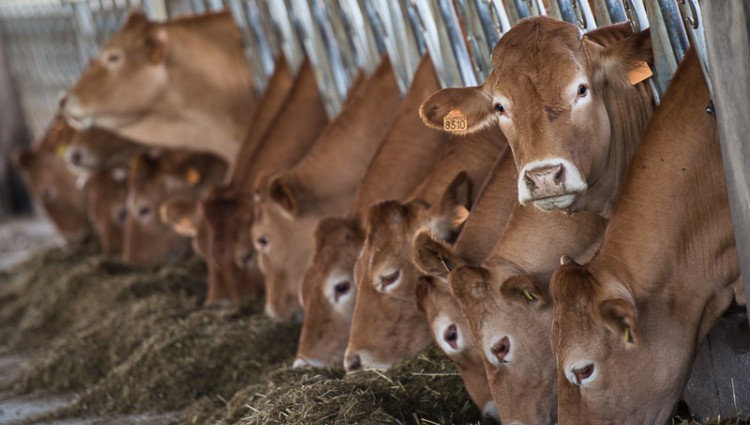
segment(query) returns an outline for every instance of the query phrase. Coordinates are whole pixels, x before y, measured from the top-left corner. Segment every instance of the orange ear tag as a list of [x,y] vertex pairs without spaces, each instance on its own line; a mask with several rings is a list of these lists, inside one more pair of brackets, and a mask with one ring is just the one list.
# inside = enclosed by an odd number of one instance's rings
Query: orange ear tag
[[468,128],[468,121],[466,117],[460,110],[456,109],[452,109],[443,119],[443,127],[445,131],[450,132],[465,132]]
[[632,85],[635,85],[654,75],[652,71],[646,62],[640,62],[637,66],[628,73],[628,78]]
[[197,185],[200,181],[200,177],[201,178],[200,174],[196,169],[192,168],[188,169],[185,175],[185,181],[192,186],[193,186]]

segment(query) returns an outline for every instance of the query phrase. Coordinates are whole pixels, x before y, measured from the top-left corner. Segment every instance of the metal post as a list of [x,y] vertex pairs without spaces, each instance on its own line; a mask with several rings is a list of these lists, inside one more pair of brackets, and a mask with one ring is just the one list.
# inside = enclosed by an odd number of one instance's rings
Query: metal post
[[702,22],[701,11],[699,3],[693,0],[681,0],[678,2],[683,20],[692,46],[696,49],[704,74],[705,79],[710,93],[714,94],[713,92],[709,69],[706,43],[704,30],[705,26]]
[[285,54],[291,69],[296,73],[303,61],[305,53],[301,41],[304,35],[299,33],[302,29],[298,26],[290,12],[288,5],[288,0],[268,0],[268,5],[274,31],[277,35],[277,40]]

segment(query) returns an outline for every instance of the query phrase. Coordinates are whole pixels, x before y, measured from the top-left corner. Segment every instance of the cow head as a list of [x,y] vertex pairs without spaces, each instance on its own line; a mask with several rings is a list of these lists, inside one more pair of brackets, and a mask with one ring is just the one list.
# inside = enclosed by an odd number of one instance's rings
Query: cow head
[[161,220],[160,213],[162,203],[175,196],[185,197],[195,200],[206,187],[219,183],[226,171],[226,163],[214,155],[174,151],[159,153],[150,152],[136,156],[131,162],[127,204],[128,208],[123,259],[134,264],[154,265],[182,258],[189,250],[191,240],[172,231],[170,227]]
[[498,413],[490,391],[482,355],[475,344],[467,322],[450,292],[447,280],[443,278],[422,276],[416,286],[416,297],[419,308],[425,315],[432,331],[434,339],[442,350],[457,366],[467,391],[475,404],[481,409],[484,423],[499,423]]
[[487,81],[477,87],[442,89],[426,100],[420,108],[420,113],[427,126],[443,129],[445,116],[456,110],[466,118],[467,132],[474,132],[497,123],[511,146],[518,173],[518,199],[522,205],[533,204],[541,210],[561,210],[576,211],[584,208],[593,212],[608,211],[617,185],[638,142],[652,110],[651,100],[644,85],[632,86],[627,75],[645,62],[652,62],[651,44],[648,31],[634,36],[626,24],[608,27],[583,35],[575,25],[543,17],[535,17],[520,21],[500,39],[493,51],[493,69]]
[[385,201],[370,208],[367,214],[365,243],[355,266],[357,294],[349,341],[345,357],[345,368],[350,372],[365,368],[385,368],[397,361],[416,354],[429,344],[431,337],[429,327],[424,315],[416,306],[415,289],[420,273],[411,260],[411,242],[416,232],[426,227],[437,237],[446,240],[453,240],[467,217],[470,204],[471,182],[466,173],[462,172],[449,185],[441,198],[432,206],[418,199],[405,203],[394,201]]
[[302,283],[301,296],[305,311],[304,322],[300,339],[295,366],[314,366],[341,365],[348,340],[350,325],[356,297],[356,287],[354,281],[354,266],[364,241],[364,233],[357,218],[326,218],[319,222],[315,231],[315,247],[313,256]]
[[[666,313],[668,306],[660,307],[637,304],[634,296],[628,287],[613,275],[602,270],[596,274],[568,259],[564,259],[564,264],[554,273],[551,284],[551,291],[554,301],[554,318],[551,345],[557,359],[560,421],[567,423],[594,423],[601,418],[607,418],[607,423],[663,423],[667,422],[687,380],[690,370],[701,311],[688,312],[683,309],[676,315]],[[624,406],[638,406],[638,409],[629,409]],[[578,418],[588,418],[590,422],[582,421]]]
[[258,195],[258,201],[255,211],[256,216],[252,228],[252,238],[259,256],[259,264],[264,276],[266,288],[266,313],[269,317],[282,320],[292,320],[301,322],[303,318],[303,310],[300,298],[300,289],[305,270],[311,257],[313,248],[313,233],[316,225],[320,218],[316,213],[305,208],[304,201],[306,196],[304,187],[300,184],[290,181],[285,174],[269,177],[260,177],[264,182],[269,181],[268,185],[259,184],[255,187],[265,187]]
[[123,236],[127,213],[126,201],[128,190],[127,180],[128,176],[128,166],[120,166],[99,171],[93,174],[86,183],[86,190],[88,198],[89,217],[99,234],[104,253],[108,255],[121,255],[123,246]]
[[65,160],[72,168],[87,172],[94,172],[108,168],[126,165],[133,156],[140,151],[142,147],[109,131],[96,128],[90,128],[75,133],[64,155]]
[[45,211],[62,237],[70,243],[80,242],[90,235],[93,229],[87,215],[87,206],[86,195],[81,189],[85,181],[84,177],[79,178],[68,171],[62,157],[75,131],[62,120],[56,117],[49,127],[33,149],[25,149],[14,152],[13,159],[14,164],[19,171],[28,189]]
[[556,375],[548,340],[550,325],[552,319],[551,306],[547,295],[533,279],[513,264],[495,264],[491,269],[472,266],[462,266],[452,271],[449,276],[452,291],[470,325],[476,343],[483,355],[492,392],[502,423],[533,424],[553,424],[556,416]]
[[167,32],[163,24],[149,22],[145,14],[140,11],[134,11],[129,16],[124,25],[103,48],[98,56],[92,60],[78,81],[61,101],[62,110],[68,122],[78,129],[85,129],[95,125],[107,128],[120,128],[139,120],[164,94],[169,82],[166,63],[168,44]]

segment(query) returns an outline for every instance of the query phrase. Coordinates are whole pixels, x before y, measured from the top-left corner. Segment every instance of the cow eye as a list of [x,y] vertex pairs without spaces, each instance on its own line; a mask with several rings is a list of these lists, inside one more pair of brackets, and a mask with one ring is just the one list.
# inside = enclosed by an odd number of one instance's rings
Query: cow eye
[[122,61],[122,55],[118,52],[110,52],[106,54],[105,53],[105,58],[104,58],[107,65],[114,66],[118,64]]
[[445,341],[454,349],[458,349],[457,343],[458,335],[457,328],[455,324],[451,324],[445,331],[443,336]]
[[270,240],[268,236],[264,235],[256,239],[257,244],[260,248],[266,250],[270,243]]
[[580,98],[586,97],[588,92],[588,88],[587,86],[582,84],[581,86],[580,84],[577,93],[577,97]]
[[502,114],[503,113],[505,112],[505,109],[503,105],[499,103],[496,103],[494,107],[497,112]]
[[400,271],[398,269],[389,274],[379,276],[380,284],[380,290],[385,291],[387,287],[395,283],[399,280],[400,275]]
[[116,219],[118,223],[123,223],[126,221],[127,217],[127,210],[123,207],[118,210],[116,214]]
[[334,293],[335,301],[338,302],[339,298],[345,295],[350,291],[351,287],[351,283],[347,281],[346,281],[338,283],[334,287]]
[[143,206],[139,208],[137,213],[139,218],[144,219],[148,218],[151,212],[151,208],[148,206]]

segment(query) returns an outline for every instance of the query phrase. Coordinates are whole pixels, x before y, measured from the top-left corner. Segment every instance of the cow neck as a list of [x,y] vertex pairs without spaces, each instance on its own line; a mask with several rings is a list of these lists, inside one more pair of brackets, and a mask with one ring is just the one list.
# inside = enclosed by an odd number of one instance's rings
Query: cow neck
[[[326,199],[332,202],[316,203],[319,207],[328,207],[329,212],[344,213],[353,201],[356,188],[362,179],[367,167],[394,121],[399,110],[400,94],[390,60],[386,56],[376,70],[360,94],[348,104],[329,127],[321,134],[320,138],[302,161],[286,174],[287,181],[291,182],[302,191],[297,191],[302,199]],[[319,211],[325,215],[327,211]]]
[[631,165],[600,253],[590,266],[591,273],[603,275],[610,273],[629,288],[637,300],[659,300],[673,304],[675,293],[690,294],[690,304],[703,307],[698,299],[712,296],[716,289],[735,280],[739,273],[715,118],[705,112],[709,97],[696,54],[691,49],[678,69]]
[[419,105],[431,94],[441,87],[431,58],[427,53],[422,59],[415,73],[412,84],[400,108],[396,121],[370,163],[355,196],[349,216],[360,216],[363,210],[379,201],[387,199],[404,200],[427,175],[449,138],[446,134],[426,127],[419,116]]
[[254,189],[253,185],[257,176],[278,172],[293,166],[302,159],[316,142],[321,132],[328,124],[328,120],[320,93],[316,81],[313,67],[309,60],[305,60],[300,69],[289,94],[248,165],[245,174],[253,180],[246,180],[241,186],[244,192],[249,193]]
[[517,172],[511,149],[507,145],[496,161],[482,186],[470,214],[461,231],[454,245],[454,252],[470,264],[479,264],[491,251],[501,234],[513,207],[517,202]]
[[412,199],[420,199],[430,204],[436,202],[459,172],[466,171],[472,183],[471,200],[475,199],[480,187],[479,183],[484,181],[495,160],[507,145],[507,141],[501,131],[495,126],[490,126],[482,130],[468,135],[455,135],[448,142],[428,175],[410,197]]
[[292,89],[295,79],[286,61],[284,54],[280,54],[276,62],[273,74],[269,80],[265,91],[258,104],[244,141],[231,174],[230,184],[241,189],[244,186],[251,186],[257,172],[253,166],[253,160],[262,143],[264,137],[271,127],[272,123],[281,110]]

